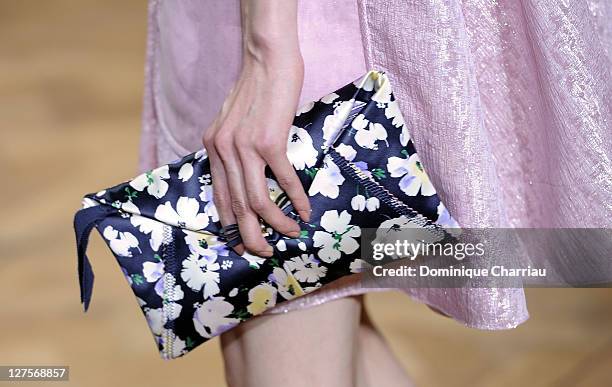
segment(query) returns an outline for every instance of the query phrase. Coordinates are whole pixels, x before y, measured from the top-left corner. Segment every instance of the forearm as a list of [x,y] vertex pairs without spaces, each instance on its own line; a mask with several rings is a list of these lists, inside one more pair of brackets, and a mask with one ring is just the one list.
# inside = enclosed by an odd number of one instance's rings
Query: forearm
[[299,48],[297,20],[297,0],[241,0],[241,13],[243,48],[245,56],[261,62],[290,62],[301,61],[301,54]]

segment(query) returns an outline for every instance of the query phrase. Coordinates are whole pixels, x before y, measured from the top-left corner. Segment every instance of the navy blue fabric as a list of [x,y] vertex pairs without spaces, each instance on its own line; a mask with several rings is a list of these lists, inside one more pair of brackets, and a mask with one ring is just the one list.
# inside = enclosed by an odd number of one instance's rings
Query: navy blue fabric
[[[204,342],[278,304],[311,292],[339,278],[358,272],[361,264],[359,244],[361,228],[379,228],[408,227],[418,220],[420,226],[438,229],[455,225],[426,175],[388,84],[353,82],[298,110],[288,140],[288,155],[309,198],[312,208],[311,221],[307,223],[301,220],[269,169],[266,173],[271,200],[300,225],[303,233],[297,238],[288,238],[263,223],[263,236],[273,248],[273,257],[266,259],[248,254],[239,255],[232,249],[240,240],[239,230],[232,229],[225,235],[212,198],[213,183],[208,159],[204,149],[104,190],[86,195],[84,201],[87,207],[76,214],[75,221],[79,261],[79,279],[82,301],[86,311],[90,303],[94,275],[85,253],[89,232],[95,226],[108,244],[133,291],[155,339],[162,358],[169,359],[182,356]],[[375,79],[385,74],[367,74]]]
[[80,298],[85,312],[88,309],[92,295],[94,280],[94,274],[89,260],[86,254],[90,232],[97,224],[101,220],[105,218],[112,213],[116,213],[118,210],[110,206],[95,206],[79,210],[74,217],[74,227],[76,239],[78,259],[78,273],[80,289]]

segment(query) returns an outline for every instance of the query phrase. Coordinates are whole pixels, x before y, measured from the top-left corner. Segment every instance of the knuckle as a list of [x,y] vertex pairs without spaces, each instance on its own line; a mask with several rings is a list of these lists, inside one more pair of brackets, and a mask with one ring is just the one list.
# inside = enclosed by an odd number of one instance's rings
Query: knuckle
[[265,141],[259,141],[257,145],[259,151],[263,154],[268,155],[271,157],[281,157],[285,155],[286,151],[285,147],[280,144],[276,142],[264,140]]
[[280,186],[285,188],[286,189],[291,186],[292,186],[293,182],[293,178],[289,175],[285,174],[280,175],[276,176],[277,181]]
[[249,203],[252,210],[258,213],[260,213],[267,209],[267,205],[266,201],[259,197],[252,197]]
[[213,201],[216,207],[219,208],[227,208],[229,205],[228,201],[227,196],[218,191],[213,191]]
[[214,136],[215,135],[206,133],[203,137],[203,145],[204,145],[206,149],[212,150],[214,147]]
[[254,143],[254,147],[257,151],[259,153],[263,155],[270,155],[270,156],[274,155],[274,151],[270,144],[265,141],[263,141],[260,139]]
[[249,209],[248,208],[245,202],[239,199],[232,199],[231,202],[231,208],[237,219],[243,219],[247,214]]
[[218,135],[213,139],[214,146],[218,152],[222,155],[231,152],[232,148],[232,140],[230,136],[224,135]]

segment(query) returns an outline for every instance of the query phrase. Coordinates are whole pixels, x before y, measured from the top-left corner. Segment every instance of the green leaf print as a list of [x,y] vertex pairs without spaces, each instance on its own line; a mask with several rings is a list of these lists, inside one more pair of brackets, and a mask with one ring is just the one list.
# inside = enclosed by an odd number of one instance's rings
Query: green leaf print
[[195,342],[188,336],[185,340],[185,344],[188,349],[192,349],[195,344]]
[[233,312],[229,315],[242,321],[243,321],[252,316],[246,309],[241,309]]
[[312,179],[314,179],[314,178],[317,173],[319,169],[320,168],[316,168],[312,167],[313,168],[307,168],[304,170],[307,175]]
[[140,285],[144,283],[144,278],[139,274],[132,274],[131,277],[132,280],[136,285]]
[[382,169],[378,168],[374,168],[371,172],[374,178],[381,180],[386,178],[386,172]]
[[154,182],[153,174],[149,171],[145,173],[146,178],[147,182],[148,185],[152,185]]
[[126,193],[125,198],[127,201],[131,201],[132,199],[137,197],[138,195],[137,191],[129,189],[131,188],[129,187],[125,187],[125,189],[124,189]]

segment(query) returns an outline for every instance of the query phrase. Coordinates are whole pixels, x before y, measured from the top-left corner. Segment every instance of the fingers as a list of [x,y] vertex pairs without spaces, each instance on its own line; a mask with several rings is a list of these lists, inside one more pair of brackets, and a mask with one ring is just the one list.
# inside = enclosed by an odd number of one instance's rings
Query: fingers
[[239,159],[231,137],[224,137],[218,136],[215,143],[215,146],[223,163],[230,195],[230,207],[238,225],[244,246],[248,250],[260,256],[272,256],[273,249],[267,242],[263,236],[258,216],[250,207],[243,181],[244,181],[243,173]]
[[299,237],[300,233],[300,226],[292,219],[285,215],[277,205],[271,200],[265,174],[265,163],[258,154],[249,149],[246,149],[239,152],[243,167],[244,179],[247,197],[250,208],[275,230],[279,232],[294,238]]
[[[204,145],[207,151],[209,160],[213,185],[213,201],[219,215],[219,220],[223,227],[236,223],[236,219],[232,211],[231,206],[230,193],[225,172],[222,161],[216,151],[214,144],[214,136],[213,129],[209,129],[204,138]],[[244,254],[244,249],[241,244],[234,247],[238,254]]]
[[299,179],[293,167],[286,156],[286,152],[274,152],[265,160],[270,167],[280,186],[287,194],[293,206],[300,216],[303,221],[308,222],[310,221],[310,217],[311,209],[309,200]]
[[[286,133],[283,128],[288,129],[295,111],[292,100],[298,98],[302,77],[291,76],[274,87],[275,95],[267,96],[265,92],[270,84],[269,74],[253,62],[247,71],[243,70],[237,82],[224,102],[213,124],[205,133],[203,140],[209,155],[213,187],[213,197],[222,225],[238,224],[242,243],[233,249],[240,254],[244,253],[242,247],[259,256],[272,256],[273,249],[264,238],[261,227],[260,218],[277,231],[292,237],[298,237],[300,232],[299,224],[286,215],[271,199],[265,175],[265,166],[269,165],[282,189],[286,192],[296,211],[304,221],[310,221],[310,204],[298,177],[286,156]],[[271,115],[276,117],[274,125],[270,123]],[[278,72],[274,71],[274,79],[278,78]],[[278,140],[284,136],[284,140],[281,145]],[[256,125],[263,122],[267,124]]]

